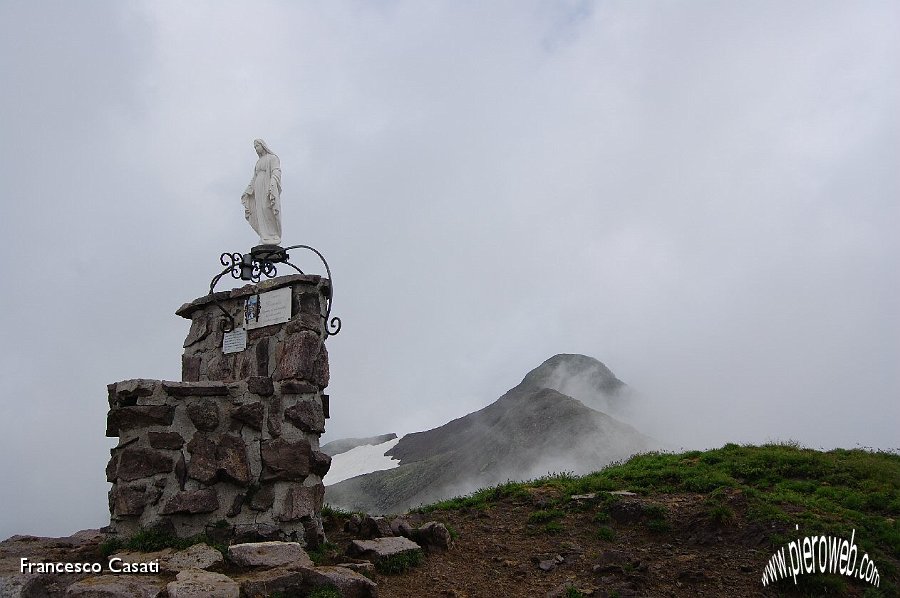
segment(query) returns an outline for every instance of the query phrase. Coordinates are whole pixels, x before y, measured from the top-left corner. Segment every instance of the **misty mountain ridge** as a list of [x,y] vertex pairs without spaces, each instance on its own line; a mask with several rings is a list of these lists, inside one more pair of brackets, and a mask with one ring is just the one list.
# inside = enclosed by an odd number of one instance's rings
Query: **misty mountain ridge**
[[656,443],[632,427],[588,405],[596,405],[615,412],[623,412],[627,406],[627,386],[598,360],[582,355],[561,354],[550,358],[526,375],[522,382],[486,407],[431,430],[407,434],[384,454],[401,462],[397,468],[365,474],[326,487],[326,501],[333,506],[373,513],[393,513],[510,480],[522,480],[561,471],[585,473],[598,469],[609,463],[652,448]]
[[617,378],[610,369],[597,359],[579,354],[557,354],[547,360],[526,375],[521,384],[541,388],[551,389],[580,401],[586,406],[610,415],[621,415],[627,412],[630,406],[627,401],[629,390],[626,384]]

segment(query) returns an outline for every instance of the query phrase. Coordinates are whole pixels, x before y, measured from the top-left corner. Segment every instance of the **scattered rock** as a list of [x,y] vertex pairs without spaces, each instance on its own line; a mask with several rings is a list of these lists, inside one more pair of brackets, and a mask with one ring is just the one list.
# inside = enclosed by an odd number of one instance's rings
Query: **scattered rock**
[[417,529],[413,530],[410,538],[427,550],[448,550],[452,544],[452,538],[450,532],[444,524],[432,521],[426,523]]
[[586,493],[588,494],[577,495],[573,495],[569,498],[573,501],[583,501],[595,499],[598,493]]
[[564,555],[573,554],[584,554],[584,548],[580,545],[576,543],[568,541],[563,541],[560,545]]
[[177,569],[173,570],[168,564],[170,558],[175,553],[175,549],[167,548],[158,551],[148,552],[142,552],[126,550],[117,552],[110,556],[108,560],[117,559],[121,567],[125,564],[138,564],[142,563],[159,562],[159,572],[176,573]]
[[240,598],[240,588],[239,584],[227,576],[198,569],[189,569],[176,574],[176,580],[167,584],[168,598],[207,598],[211,597],[222,598]]
[[357,513],[352,513],[345,523],[344,526],[344,531],[345,531],[352,535],[360,535],[362,523],[362,516]]
[[335,566],[348,569],[364,574],[373,574],[375,571],[375,567],[373,563],[367,561],[360,563],[340,563]]
[[557,562],[553,559],[546,559],[538,561],[538,568],[543,571],[548,572],[556,568]]
[[237,565],[245,567],[275,568],[289,565],[294,566],[314,566],[311,560],[301,545],[296,542],[260,542],[231,545],[228,549],[228,559]]
[[264,597],[282,595],[287,596],[298,595],[306,595],[306,580],[303,572],[282,567],[254,572],[240,581],[241,595],[250,598]]
[[678,572],[677,579],[684,582],[697,583],[706,581],[710,578],[701,570],[697,569],[692,569],[688,570],[682,570]]
[[[66,598],[156,598],[162,595],[164,588],[161,581],[157,578],[137,575],[100,575],[78,581],[68,586],[65,594]],[[169,593],[169,598],[174,598],[174,594]]]
[[579,588],[571,581],[567,581],[548,592],[545,596],[547,598],[566,598],[572,590],[576,590],[578,596],[589,596],[593,595],[592,590]]
[[362,520],[358,534],[362,539],[369,539],[385,537],[389,537],[394,535],[390,521],[384,517],[367,515]]
[[167,559],[165,565],[167,569],[174,571],[179,571],[187,569],[199,569],[206,570],[221,566],[224,562],[224,558],[221,552],[203,543],[198,543],[186,549],[175,553]]
[[595,574],[614,573],[623,573],[627,568],[636,569],[641,565],[640,560],[634,558],[630,555],[620,550],[605,550],[600,557],[600,563],[591,568]]
[[384,537],[370,540],[352,540],[348,552],[350,556],[364,559],[376,562],[381,559],[391,557],[409,552],[422,550],[420,546],[407,538],[401,537]]
[[635,523],[643,518],[644,508],[640,502],[632,501],[622,501],[611,504],[608,509],[611,518],[618,523],[623,524]]
[[398,536],[411,537],[414,528],[406,518],[398,517],[393,519],[390,524],[392,535]]
[[377,598],[377,585],[371,580],[357,572],[341,567],[326,566],[326,567],[302,568],[306,584],[311,588],[333,586],[338,590],[342,598]]

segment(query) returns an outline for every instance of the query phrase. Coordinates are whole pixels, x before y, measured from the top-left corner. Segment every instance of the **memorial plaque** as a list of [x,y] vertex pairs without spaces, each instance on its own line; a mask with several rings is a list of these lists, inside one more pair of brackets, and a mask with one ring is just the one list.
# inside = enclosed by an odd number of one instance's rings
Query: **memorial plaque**
[[247,330],[241,326],[232,331],[224,333],[223,338],[223,353],[226,354],[240,352],[246,349],[247,345]]
[[245,322],[247,330],[287,322],[291,316],[292,290],[288,287],[281,288],[249,297],[245,303]]

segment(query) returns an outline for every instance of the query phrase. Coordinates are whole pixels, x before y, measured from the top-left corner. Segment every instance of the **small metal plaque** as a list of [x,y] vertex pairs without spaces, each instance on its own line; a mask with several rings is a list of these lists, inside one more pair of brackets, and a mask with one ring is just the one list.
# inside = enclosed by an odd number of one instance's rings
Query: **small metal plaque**
[[262,293],[248,297],[245,302],[244,317],[247,330],[288,322],[291,316],[291,306],[292,292],[290,286]]
[[223,353],[227,354],[240,352],[246,349],[247,345],[247,333],[246,329],[242,327],[238,327],[232,331],[224,333],[223,338]]

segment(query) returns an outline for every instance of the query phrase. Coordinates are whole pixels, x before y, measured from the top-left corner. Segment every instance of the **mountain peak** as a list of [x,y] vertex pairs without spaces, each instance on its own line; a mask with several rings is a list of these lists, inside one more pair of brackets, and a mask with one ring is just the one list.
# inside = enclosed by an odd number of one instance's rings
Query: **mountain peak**
[[576,399],[588,406],[603,412],[612,413],[621,412],[622,408],[620,394],[627,386],[616,377],[610,369],[597,359],[579,354],[558,354],[545,361],[526,375],[521,384],[522,386],[538,388],[549,388]]

